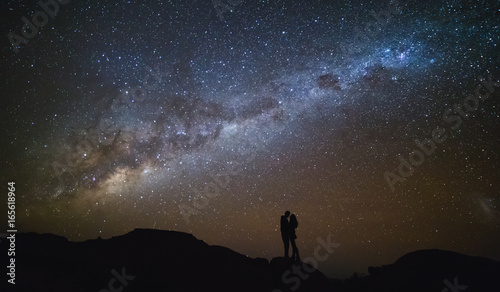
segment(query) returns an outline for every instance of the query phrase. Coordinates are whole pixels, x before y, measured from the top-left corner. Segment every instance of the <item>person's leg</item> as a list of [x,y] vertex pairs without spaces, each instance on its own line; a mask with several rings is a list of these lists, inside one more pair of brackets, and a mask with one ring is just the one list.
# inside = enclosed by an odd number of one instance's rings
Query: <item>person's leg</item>
[[289,257],[289,237],[286,233],[282,233],[282,237],[284,245],[284,255],[285,253],[284,257],[287,258]]
[[296,246],[295,239],[290,239],[292,247],[292,260],[295,260],[297,256],[298,259],[298,251]]
[[289,258],[289,247],[290,243],[289,242],[289,238],[287,237],[285,245],[285,257],[288,258]]
[[294,241],[294,247],[296,256],[295,260],[298,262],[300,262],[299,250],[298,249],[295,243],[295,239]]

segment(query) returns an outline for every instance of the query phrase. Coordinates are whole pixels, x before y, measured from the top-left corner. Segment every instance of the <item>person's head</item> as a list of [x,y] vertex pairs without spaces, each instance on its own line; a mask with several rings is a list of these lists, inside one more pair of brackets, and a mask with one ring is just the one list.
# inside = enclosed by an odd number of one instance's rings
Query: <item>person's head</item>
[[298,226],[298,222],[295,214],[292,214],[290,217],[290,223],[294,224],[294,225]]
[[289,210],[288,212],[287,210],[284,215],[285,215],[285,216],[287,219],[290,214]]

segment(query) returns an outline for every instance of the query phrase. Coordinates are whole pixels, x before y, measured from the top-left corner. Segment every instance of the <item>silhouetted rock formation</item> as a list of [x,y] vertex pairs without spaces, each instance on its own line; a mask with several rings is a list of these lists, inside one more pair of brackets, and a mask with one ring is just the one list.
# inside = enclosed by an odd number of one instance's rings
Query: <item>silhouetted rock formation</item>
[[328,291],[332,291],[328,278],[309,264],[301,262],[295,262],[288,258],[280,257],[272,259],[270,263],[274,284],[273,286],[283,292],[294,291],[298,292],[305,291],[313,291],[317,292]]
[[280,257],[272,259],[270,263],[264,258],[253,259],[221,246],[211,246],[189,234],[180,232],[143,229],[136,229],[130,233],[109,239],[98,239],[81,242],[70,242],[66,238],[50,234],[22,233],[16,234],[16,291],[48,291],[52,292],[91,291],[95,292],[116,291],[128,292],[137,291],[244,291],[261,292],[312,291],[316,292],[329,291],[382,291],[386,292],[397,291],[444,291],[455,292],[443,282],[447,279],[451,285],[455,284],[467,286],[466,292],[481,291],[499,291],[497,281],[500,276],[500,263],[492,260],[439,250],[418,251],[405,255],[393,264],[369,269],[370,275],[346,280],[329,280],[319,271],[307,264]]
[[495,292],[500,291],[498,280],[500,276],[500,262],[480,257],[474,257],[448,251],[434,249],[432,250],[421,250],[409,253],[400,258],[393,264],[380,267],[368,267],[369,276],[343,281],[336,281],[336,291],[371,291],[376,292],[380,291],[389,292],[404,291],[409,292],[416,291],[457,292],[461,291],[472,292]]
[[[211,246],[189,234],[180,232],[143,229],[137,229],[127,234],[105,240],[99,238],[82,242],[71,242],[62,237],[50,234],[20,233],[16,235],[17,250],[16,255],[16,291],[91,291],[95,292],[103,290],[114,291],[107,286],[110,285],[118,292],[122,286],[123,292],[140,291],[271,291],[279,284],[272,276],[280,274],[283,266],[275,267],[281,270],[277,273],[267,259],[259,258],[253,259],[221,246]],[[313,281],[320,280],[328,285],[325,276],[317,271],[302,287],[301,291],[327,291],[325,290],[304,290],[304,287],[321,287]]]

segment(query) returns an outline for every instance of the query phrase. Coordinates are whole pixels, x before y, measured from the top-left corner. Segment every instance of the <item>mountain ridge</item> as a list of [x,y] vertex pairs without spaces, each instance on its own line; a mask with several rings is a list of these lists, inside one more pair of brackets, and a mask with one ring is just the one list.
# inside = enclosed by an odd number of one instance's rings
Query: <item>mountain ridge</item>
[[91,239],[80,242],[72,242],[64,237],[52,234],[41,234],[32,232],[16,234],[16,291],[127,291],[260,291],[281,292],[288,291],[399,291],[443,291],[466,287],[468,291],[495,291],[495,281],[500,275],[500,262],[480,257],[473,257],[453,252],[434,249],[411,252],[401,257],[392,264],[368,268],[369,276],[343,280],[330,279],[307,263],[297,262],[278,256],[269,261],[264,258],[251,258],[224,246],[210,245],[188,233],[177,231],[138,228],[126,234],[105,239]]

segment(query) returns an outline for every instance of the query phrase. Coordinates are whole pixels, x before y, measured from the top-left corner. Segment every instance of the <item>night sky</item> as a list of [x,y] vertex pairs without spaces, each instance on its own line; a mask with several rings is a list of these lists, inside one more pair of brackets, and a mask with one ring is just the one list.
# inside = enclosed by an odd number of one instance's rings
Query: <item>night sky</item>
[[52,16],[32,16],[43,8],[34,1],[2,1],[1,91],[2,95],[1,183],[16,182],[18,232],[50,232],[77,241],[121,235],[139,227],[188,232],[210,244],[222,245],[249,256],[271,258],[283,255],[279,224],[280,217],[287,209],[298,216],[297,244],[302,258],[311,257],[320,237],[341,244],[319,267],[329,277],[347,277],[370,266],[392,263],[405,253],[419,249],[438,248],[500,260],[500,164],[500,4],[496,1],[392,1],[386,0],[320,1],[226,1],[75,1],[45,7]]

